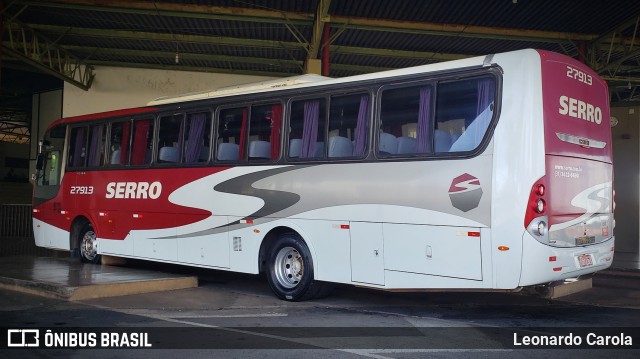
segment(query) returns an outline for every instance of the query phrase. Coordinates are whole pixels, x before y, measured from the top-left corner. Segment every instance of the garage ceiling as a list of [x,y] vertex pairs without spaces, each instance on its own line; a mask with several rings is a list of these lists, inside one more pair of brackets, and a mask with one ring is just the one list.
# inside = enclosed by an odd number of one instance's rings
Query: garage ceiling
[[[638,35],[640,16],[640,1],[616,0],[598,1],[566,0],[479,0],[475,1],[417,0],[374,1],[370,0],[192,0],[188,1],[96,0],[0,0],[3,26],[1,64],[4,69],[30,69],[53,76],[85,89],[89,89],[95,75],[92,68],[99,65],[277,76],[292,76],[304,73],[306,64],[322,57],[328,37],[329,76],[339,77],[526,48],[536,48],[560,52],[584,61],[609,81],[612,103],[628,103],[640,100],[640,41]],[[0,141],[8,123],[6,104],[23,89],[17,84],[3,80]]]

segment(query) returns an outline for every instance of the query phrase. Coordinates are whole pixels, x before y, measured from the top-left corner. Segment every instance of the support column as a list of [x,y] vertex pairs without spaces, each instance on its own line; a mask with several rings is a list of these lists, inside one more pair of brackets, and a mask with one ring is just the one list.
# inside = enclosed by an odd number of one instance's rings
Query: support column
[[330,62],[330,46],[329,42],[330,36],[330,24],[325,22],[324,27],[322,46],[322,76],[329,76],[330,72],[329,64]]

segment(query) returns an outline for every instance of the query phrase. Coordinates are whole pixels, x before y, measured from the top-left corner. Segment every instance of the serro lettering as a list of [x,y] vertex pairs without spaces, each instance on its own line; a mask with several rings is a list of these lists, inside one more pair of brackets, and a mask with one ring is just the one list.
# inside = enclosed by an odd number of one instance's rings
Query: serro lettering
[[117,198],[124,199],[128,198],[135,199],[155,199],[159,198],[162,190],[162,186],[160,182],[157,181],[150,184],[147,182],[111,182],[107,184],[106,193],[106,198]]
[[601,124],[602,120],[602,112],[600,108],[586,102],[573,98],[566,96],[561,96],[559,100],[560,107],[558,112],[562,115],[567,115],[571,117],[582,119],[590,122],[594,122],[597,124]]

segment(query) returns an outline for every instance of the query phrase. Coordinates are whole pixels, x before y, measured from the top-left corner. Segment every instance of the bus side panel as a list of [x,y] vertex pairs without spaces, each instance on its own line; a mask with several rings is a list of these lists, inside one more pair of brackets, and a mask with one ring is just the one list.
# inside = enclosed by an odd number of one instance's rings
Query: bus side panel
[[528,50],[515,53],[494,55],[494,60],[503,70],[502,106],[499,119],[494,134],[494,154],[493,158],[494,174],[492,205],[492,241],[491,256],[493,264],[494,282],[493,287],[497,289],[512,289],[518,287],[522,270],[523,246],[524,219],[532,184],[545,174],[544,134],[542,104],[542,89],[539,54],[534,50]]
[[435,226],[396,224],[384,224],[385,250],[385,269],[392,271],[399,271],[474,280],[482,280],[482,260],[480,228],[467,227]]

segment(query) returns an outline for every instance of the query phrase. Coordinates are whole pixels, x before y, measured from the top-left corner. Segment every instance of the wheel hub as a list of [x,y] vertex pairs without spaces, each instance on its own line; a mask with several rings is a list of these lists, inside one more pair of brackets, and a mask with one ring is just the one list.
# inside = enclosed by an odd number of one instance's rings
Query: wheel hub
[[283,247],[278,253],[274,262],[274,271],[279,284],[286,288],[292,288],[298,285],[304,274],[304,262],[302,257],[296,249],[292,247]]

